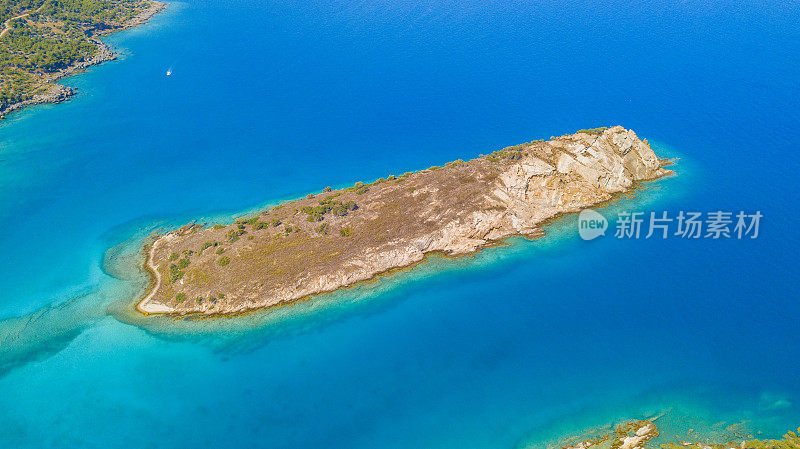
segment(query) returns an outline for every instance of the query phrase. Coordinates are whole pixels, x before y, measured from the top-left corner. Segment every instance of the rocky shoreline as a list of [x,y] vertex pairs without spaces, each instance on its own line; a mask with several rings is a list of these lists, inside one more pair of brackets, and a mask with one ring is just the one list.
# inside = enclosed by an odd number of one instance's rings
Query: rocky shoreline
[[[163,10],[167,4],[163,2],[152,0],[147,8],[118,27],[98,32],[94,38],[90,39],[97,47],[95,55],[89,60],[80,62],[51,74],[42,77],[41,83],[45,85],[53,83],[62,78],[78,73],[86,68],[116,59],[118,55],[108,46],[98,38],[110,34],[144,24],[153,16]],[[32,98],[8,105],[0,111],[0,120],[5,118],[13,112],[30,106],[48,103],[60,103],[67,100],[77,93],[73,88],[57,84],[52,84],[45,93],[36,95]]]
[[[557,445],[561,449],[646,449],[654,438],[659,437],[660,433],[655,423],[656,418],[652,419],[628,421],[617,425],[612,431],[606,432],[590,437],[571,437],[578,442]],[[686,440],[666,442],[659,445],[661,449],[776,449],[800,449],[800,428],[795,431],[789,431],[780,439],[754,439],[752,435],[747,435],[721,442],[705,439],[701,441],[692,441]],[[693,433],[690,428],[689,433]],[[676,438],[673,436],[668,439]]]
[[230,315],[293,302],[309,296],[334,291],[375,277],[393,269],[412,266],[434,253],[453,255],[468,254],[515,235],[542,236],[542,225],[558,216],[601,204],[634,188],[639,181],[653,180],[672,173],[663,167],[668,161],[657,157],[648,144],[634,133],[619,126],[608,129],[581,130],[577,133],[510,147],[469,161],[456,161],[437,167],[382,179],[370,184],[358,183],[346,189],[326,190],[277,207],[230,225],[189,225],[156,238],[147,252],[146,265],[153,278],[152,287],[135,307],[143,314],[177,314]]

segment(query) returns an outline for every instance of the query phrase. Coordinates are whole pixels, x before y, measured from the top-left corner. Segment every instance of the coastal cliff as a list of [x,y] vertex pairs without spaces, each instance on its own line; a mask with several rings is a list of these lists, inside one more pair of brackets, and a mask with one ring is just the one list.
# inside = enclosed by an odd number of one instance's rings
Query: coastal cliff
[[583,130],[573,134],[511,147],[468,161],[455,161],[444,165],[338,190],[325,189],[322,193],[275,207],[230,225],[189,225],[156,238],[148,248],[146,265],[153,278],[150,291],[136,306],[144,314],[230,314],[287,303],[312,295],[346,287],[392,269],[414,265],[433,252],[455,255],[470,253],[514,235],[541,236],[544,221],[602,203],[633,188],[638,181],[652,180],[671,173],[645,140],[640,140],[633,131],[618,127]]

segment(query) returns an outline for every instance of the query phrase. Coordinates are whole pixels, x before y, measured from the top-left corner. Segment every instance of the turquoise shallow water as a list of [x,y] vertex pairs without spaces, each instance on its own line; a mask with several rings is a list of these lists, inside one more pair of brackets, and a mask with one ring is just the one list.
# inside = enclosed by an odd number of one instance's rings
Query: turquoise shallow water
[[[789,63],[800,48],[797,3],[586,3],[574,6],[490,2],[274,3],[176,2],[148,25],[107,38],[124,57],[64,81],[81,91],[71,102],[26,109],[0,124],[0,444],[4,447],[341,447],[510,448],[542,445],[560,436],[622,419],[668,412],[661,422],[676,435],[692,427],[713,432],[740,420],[772,437],[800,424],[800,376],[795,228],[800,105],[797,65]],[[762,210],[761,236],[755,241],[599,240],[584,242],[576,237],[574,216],[549,227],[546,239],[522,241],[454,261],[435,259],[413,271],[288,308],[231,321],[180,322],[131,320],[124,311],[146,282],[136,268],[140,243],[150,232],[196,220],[218,220],[329,185],[339,186],[485,153],[503,146],[616,122],[633,129],[666,156],[680,157],[679,174],[605,210]]]

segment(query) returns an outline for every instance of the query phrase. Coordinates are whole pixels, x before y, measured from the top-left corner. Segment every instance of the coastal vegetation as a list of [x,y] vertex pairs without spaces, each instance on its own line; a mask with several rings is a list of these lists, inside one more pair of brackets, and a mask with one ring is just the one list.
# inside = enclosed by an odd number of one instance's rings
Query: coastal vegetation
[[0,22],[3,28],[0,32],[0,116],[8,111],[13,105],[45,96],[56,87],[54,81],[79,65],[92,63],[94,59],[111,59],[111,53],[97,38],[105,34],[138,23],[141,16],[154,13],[162,4],[146,0],[0,0]]
[[[348,212],[356,210],[358,208],[357,204],[353,201],[342,202],[334,199],[342,193],[329,196],[319,202],[319,205],[315,206],[305,206],[300,209],[303,212],[307,214],[306,220],[310,222],[316,222],[324,220],[326,214],[330,213],[335,216],[340,217],[346,216]],[[362,185],[359,190],[364,188]],[[358,189],[355,193],[359,193]]]
[[201,247],[199,251],[200,255],[207,248],[219,246],[222,243],[218,241],[211,242],[213,241],[206,241]]
[[608,129],[608,127],[601,127],[597,128],[587,129],[582,129],[576,132],[580,133],[584,133],[594,135],[599,135],[603,133],[604,131]]
[[245,234],[246,232],[244,224],[238,223],[234,229],[230,229],[227,234],[227,238],[230,243],[234,243],[239,239],[241,235]]
[[174,283],[179,280],[183,277],[185,273],[184,269],[190,265],[190,261],[188,256],[175,263],[169,265],[170,272],[169,277],[170,281]]

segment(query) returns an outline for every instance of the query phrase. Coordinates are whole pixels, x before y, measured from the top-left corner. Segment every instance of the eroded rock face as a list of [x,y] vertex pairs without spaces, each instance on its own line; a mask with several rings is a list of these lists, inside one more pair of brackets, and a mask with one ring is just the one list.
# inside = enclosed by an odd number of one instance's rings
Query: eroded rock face
[[590,439],[583,440],[576,444],[569,444],[562,446],[562,449],[587,449],[595,447],[613,448],[618,449],[644,449],[650,440],[659,435],[659,431],[651,420],[642,420],[640,421],[630,421],[617,425],[613,432],[600,435]]
[[335,290],[373,277],[379,273],[420,262],[427,253],[439,251],[450,254],[465,254],[513,235],[540,235],[543,220],[595,205],[631,188],[636,181],[651,180],[670,173],[645,141],[640,140],[634,132],[618,126],[604,130],[594,130],[511,147],[480,158],[382,180],[369,185],[331,191],[281,206],[232,225],[207,228],[188,226],[158,238],[151,247],[149,263],[155,279],[155,287],[137,306],[143,313],[235,313],[296,300],[308,295]]

